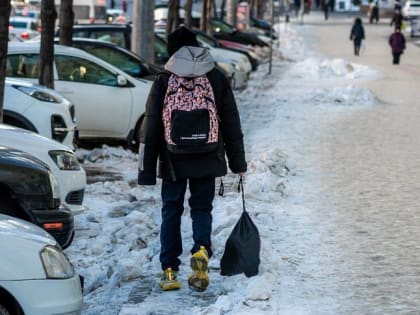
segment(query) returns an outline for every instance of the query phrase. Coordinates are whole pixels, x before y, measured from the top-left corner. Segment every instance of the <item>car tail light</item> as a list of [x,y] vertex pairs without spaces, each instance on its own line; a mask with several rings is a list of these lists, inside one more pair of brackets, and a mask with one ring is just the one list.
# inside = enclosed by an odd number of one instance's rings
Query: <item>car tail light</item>
[[28,32],[24,32],[21,34],[21,38],[24,39],[29,39],[29,33]]
[[43,224],[43,228],[46,230],[61,230],[63,227],[63,223],[59,222],[54,222],[52,223],[45,223]]
[[63,141],[67,135],[68,131],[67,127],[63,118],[59,115],[52,115],[51,118],[51,126],[52,138],[60,142],[64,142]]

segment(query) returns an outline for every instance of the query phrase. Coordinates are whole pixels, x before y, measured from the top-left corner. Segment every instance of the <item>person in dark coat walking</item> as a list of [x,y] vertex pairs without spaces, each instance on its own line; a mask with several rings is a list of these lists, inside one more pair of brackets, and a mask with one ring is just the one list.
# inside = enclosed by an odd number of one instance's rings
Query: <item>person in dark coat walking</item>
[[[209,283],[208,270],[208,260],[212,255],[211,241],[212,205],[215,193],[215,178],[226,175],[227,171],[226,156],[231,172],[243,176],[247,169],[240,119],[233,92],[225,75],[215,68],[214,62],[208,50],[199,46],[195,34],[183,26],[168,35],[167,51],[171,57],[164,67],[166,71],[159,73],[151,88],[147,102],[144,122],[140,134],[138,185],[156,185],[156,175],[162,179],[161,193],[162,201],[161,247],[160,258],[163,275],[160,285],[163,290],[172,290],[181,288],[177,278],[180,262],[179,256],[183,253],[180,227],[186,189],[188,183],[190,194],[189,203],[192,222],[193,245],[191,251],[192,256],[190,262],[193,272],[187,281],[191,290],[204,291]],[[219,123],[219,136],[216,149],[210,152],[189,154],[174,153],[168,145],[166,129],[168,115],[162,115],[166,100],[168,87],[174,78],[195,78],[201,76],[207,78],[212,90]]]
[[375,19],[376,24],[379,20],[379,6],[378,1],[373,1],[371,4],[369,11],[369,21],[371,25]]
[[401,29],[396,27],[394,33],[390,35],[389,40],[389,45],[391,46],[393,58],[393,64],[397,66],[400,62],[400,57],[403,53],[406,47],[405,43],[406,41],[404,36],[401,32]]
[[365,37],[364,27],[363,27],[361,18],[357,17],[359,18],[356,18],[351,30],[350,36],[350,40],[352,40],[354,45],[354,55],[359,56],[361,44]]
[[403,16],[401,12],[401,10],[397,9],[394,12],[393,16],[390,23],[390,26],[393,26],[393,24],[395,28],[397,28],[401,29],[403,21]]

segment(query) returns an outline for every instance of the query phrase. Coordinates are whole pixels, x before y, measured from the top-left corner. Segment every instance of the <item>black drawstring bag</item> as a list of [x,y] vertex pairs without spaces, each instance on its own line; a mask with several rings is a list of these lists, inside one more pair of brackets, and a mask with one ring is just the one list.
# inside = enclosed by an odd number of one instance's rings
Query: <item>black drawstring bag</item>
[[245,208],[245,203],[242,177],[241,176],[239,183],[238,189],[242,191],[243,212],[239,220],[227,240],[224,253],[221,260],[221,275],[226,276],[230,276],[243,273],[248,277],[251,277],[257,275],[260,262],[260,238],[258,230],[255,224],[254,224]]

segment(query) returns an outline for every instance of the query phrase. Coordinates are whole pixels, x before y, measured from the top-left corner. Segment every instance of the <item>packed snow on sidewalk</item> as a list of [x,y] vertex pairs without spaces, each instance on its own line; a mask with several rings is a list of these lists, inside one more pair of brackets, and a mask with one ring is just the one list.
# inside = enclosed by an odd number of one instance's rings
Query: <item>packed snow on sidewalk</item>
[[243,275],[220,277],[219,264],[226,240],[242,211],[241,197],[236,190],[238,177],[230,173],[225,179],[226,192],[222,198],[216,194],[213,213],[214,218],[212,239],[214,252],[210,265],[211,284],[205,293],[190,292],[186,283],[189,272],[189,251],[192,245],[191,220],[186,202],[182,226],[184,250],[180,272],[181,290],[172,292],[161,292],[158,286],[160,274],[159,252],[160,206],[160,184],[142,187],[137,185],[137,156],[128,150],[106,146],[93,150],[78,150],[77,154],[87,168],[118,174],[120,179],[96,182],[86,186],[85,205],[90,209],[85,213],[75,217],[76,237],[73,244],[66,252],[79,273],[85,277],[84,302],[84,314],[310,314],[304,303],[314,288],[306,288],[307,293],[297,292],[305,281],[304,273],[298,272],[300,259],[299,251],[310,250],[311,242],[310,236],[302,243],[296,245],[295,226],[302,223],[291,219],[291,209],[286,201],[294,195],[294,210],[299,207],[299,192],[289,190],[291,186],[298,187],[308,174],[301,173],[295,151],[300,149],[336,117],[367,106],[376,106],[380,103],[370,91],[359,87],[354,83],[359,79],[369,79],[379,75],[365,66],[350,63],[340,59],[327,59],[305,45],[305,37],[309,30],[302,26],[289,27],[281,30],[280,52],[276,53],[271,75],[267,75],[268,65],[263,65],[252,75],[247,89],[235,93],[242,121],[248,165],[245,187],[246,207],[259,229],[262,243],[260,272],[258,276],[247,278]]

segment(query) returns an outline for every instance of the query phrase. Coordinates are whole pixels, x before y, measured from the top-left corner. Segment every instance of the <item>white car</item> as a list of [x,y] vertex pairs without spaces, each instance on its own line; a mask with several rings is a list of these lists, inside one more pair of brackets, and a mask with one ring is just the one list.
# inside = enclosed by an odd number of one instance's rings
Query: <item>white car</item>
[[35,18],[19,16],[14,16],[9,18],[9,33],[13,34],[18,37],[24,40],[32,39],[40,34],[40,27],[37,19]]
[[202,46],[208,48],[215,61],[218,63],[228,63],[232,65],[234,70],[234,75],[235,81],[233,87],[235,89],[241,89],[246,87],[249,79],[249,76],[252,70],[252,66],[248,58],[243,54],[225,49],[221,48],[215,47],[214,40],[210,39],[202,33],[196,33],[197,40]]
[[[66,46],[54,45],[54,80],[55,90],[67,97],[75,104],[77,124],[80,139],[92,139],[103,138],[125,140],[130,144],[135,146],[138,139],[138,135],[145,110],[145,105],[152,82],[146,80],[134,78],[121,70],[98,58],[84,51]],[[13,75],[22,79],[33,81],[37,81],[40,42],[31,41],[21,43],[9,42],[6,70],[9,76]],[[25,68],[26,72],[22,74],[16,73],[19,68]]]
[[402,13],[405,19],[417,18],[420,17],[420,1],[415,1],[407,0],[402,8]]
[[56,91],[25,81],[7,78],[5,81],[5,88],[3,108],[3,122],[7,124],[26,129],[40,134],[48,138],[58,141],[71,148],[74,148],[74,142],[78,139],[75,135],[76,131],[74,105],[67,99],[58,94]]
[[27,222],[0,213],[0,314],[5,315],[25,314],[30,315],[81,314],[83,303],[82,291],[80,278],[52,236],[39,227]]
[[6,146],[12,148],[31,154],[48,165],[59,182],[60,190],[60,198],[62,203],[71,210],[74,215],[78,214],[86,210],[83,204],[84,191],[86,184],[86,175],[85,171],[79,164],[73,152],[67,147],[57,142],[29,131],[22,129],[13,127],[8,125],[0,124],[0,145]]

